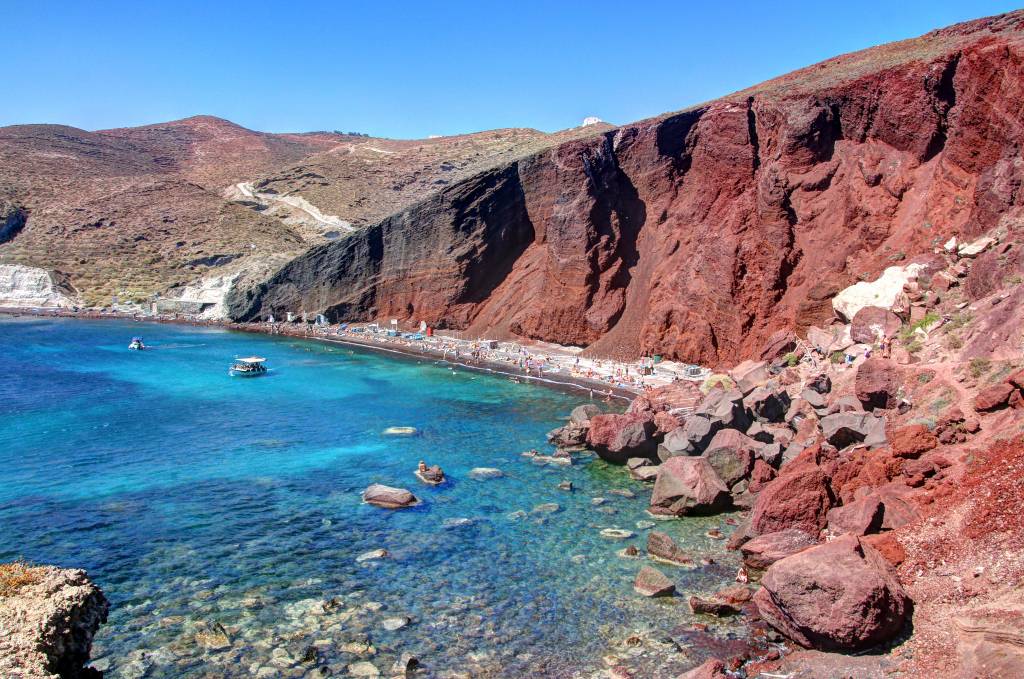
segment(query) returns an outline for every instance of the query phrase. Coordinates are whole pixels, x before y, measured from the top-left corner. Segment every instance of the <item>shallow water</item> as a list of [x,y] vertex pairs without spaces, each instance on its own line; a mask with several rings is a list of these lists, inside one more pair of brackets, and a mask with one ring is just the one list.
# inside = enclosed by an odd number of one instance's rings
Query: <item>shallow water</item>
[[[682,597],[656,602],[633,594],[632,579],[642,563],[616,554],[629,543],[644,547],[647,488],[600,461],[582,457],[570,468],[537,465],[519,454],[530,447],[545,450],[544,437],[583,397],[411,359],[395,359],[338,346],[195,327],[93,321],[6,319],[0,327],[0,562],[15,558],[85,568],[113,602],[110,619],[97,637],[93,658],[112,677],[297,676],[344,675],[350,662],[370,661],[386,675],[400,653],[413,652],[428,668],[425,677],[460,671],[473,676],[587,676],[633,631],[663,632],[693,620]],[[692,551],[712,555],[719,564],[689,570],[664,567],[683,593],[711,591],[731,580],[736,560],[705,534],[719,519],[689,519],[658,524]],[[388,511],[361,504],[360,491],[373,481],[410,488],[425,501],[414,510]],[[226,370],[232,356],[265,355],[273,372],[262,378],[228,378]],[[425,487],[411,474],[420,459],[441,465],[452,480],[437,488]],[[477,481],[467,474],[475,466],[500,468],[506,477]],[[629,528],[637,537],[621,542],[600,536],[601,528]],[[377,547],[389,550],[392,559],[359,563],[355,557]],[[416,437],[384,436],[389,426],[416,426]],[[142,334],[152,349],[128,352],[129,337]],[[564,478],[576,485],[572,493],[556,489]],[[608,492],[614,488],[634,491],[633,499]],[[395,618],[410,620],[404,627],[388,630]]]

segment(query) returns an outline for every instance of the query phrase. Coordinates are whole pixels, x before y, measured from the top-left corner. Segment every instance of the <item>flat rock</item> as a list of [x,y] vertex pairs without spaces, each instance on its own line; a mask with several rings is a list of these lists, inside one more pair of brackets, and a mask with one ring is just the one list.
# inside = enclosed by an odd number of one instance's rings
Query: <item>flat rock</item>
[[800,529],[791,528],[757,536],[741,546],[740,550],[743,555],[745,564],[749,567],[762,570],[767,568],[777,561],[814,546],[817,542],[815,537]]
[[381,548],[362,553],[355,558],[356,562],[362,562],[385,559],[390,557],[388,550]]
[[406,489],[392,487],[381,484],[372,484],[362,494],[363,501],[374,506],[391,509],[398,509],[411,507],[417,505],[420,501],[416,496]]
[[675,565],[690,565],[692,560],[678,545],[670,536],[665,533],[658,531],[651,531],[648,535],[646,550],[649,556],[653,559]]
[[478,480],[484,480],[501,478],[505,476],[504,472],[500,469],[485,467],[478,467],[470,470],[469,477]]

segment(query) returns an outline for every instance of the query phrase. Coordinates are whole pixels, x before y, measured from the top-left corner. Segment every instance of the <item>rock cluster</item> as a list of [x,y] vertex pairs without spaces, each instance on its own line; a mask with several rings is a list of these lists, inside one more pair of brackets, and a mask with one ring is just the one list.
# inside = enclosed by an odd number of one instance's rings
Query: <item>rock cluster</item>
[[102,623],[106,622],[109,605],[101,589],[91,582],[85,571],[46,566],[29,569],[26,583],[0,600],[0,675],[28,679],[71,679],[88,676],[85,666],[89,660],[93,637]]

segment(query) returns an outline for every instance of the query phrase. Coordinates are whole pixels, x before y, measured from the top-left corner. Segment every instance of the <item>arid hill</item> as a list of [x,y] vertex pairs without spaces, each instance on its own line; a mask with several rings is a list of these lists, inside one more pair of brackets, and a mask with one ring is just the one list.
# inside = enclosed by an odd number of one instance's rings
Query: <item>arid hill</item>
[[467,177],[485,168],[607,126],[580,128],[553,135],[530,130],[501,130],[416,141],[399,141],[336,133],[274,134],[255,132],[218,118],[200,116],[157,125],[92,132],[56,125],[22,125],[0,129],[0,262],[43,268],[76,291],[85,305],[106,306],[116,294],[122,301],[147,301],[155,294],[173,297],[180,288],[211,276],[263,278],[311,246],[348,233],[427,197],[446,183]]
[[313,248],[257,287],[233,293],[229,313],[239,319],[253,319],[285,311],[324,312],[333,319],[392,317],[468,329],[477,334],[512,335],[587,346],[591,352],[625,357],[653,353],[711,365],[748,356],[779,328],[804,328],[833,314],[829,298],[841,288],[933,249],[953,235],[972,237],[1019,218],[1022,203],[1024,108],[1024,11],[939,29],[922,37],[838,57],[701,106],[571,141],[443,188],[439,193],[348,238]]

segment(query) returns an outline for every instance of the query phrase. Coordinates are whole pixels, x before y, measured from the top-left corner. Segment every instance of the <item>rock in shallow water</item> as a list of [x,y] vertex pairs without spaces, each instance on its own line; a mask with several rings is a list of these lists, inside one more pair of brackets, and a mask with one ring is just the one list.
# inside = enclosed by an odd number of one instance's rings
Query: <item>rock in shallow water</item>
[[478,467],[470,470],[469,474],[470,478],[477,480],[482,480],[502,478],[505,474],[500,469],[484,467]]
[[643,566],[636,576],[634,583],[634,590],[643,595],[649,597],[671,596],[675,591],[675,586],[673,582],[659,570],[649,566]]
[[396,509],[411,507],[419,504],[420,500],[409,491],[405,489],[386,486],[382,484],[373,484],[363,491],[362,497],[364,502],[383,508]]

